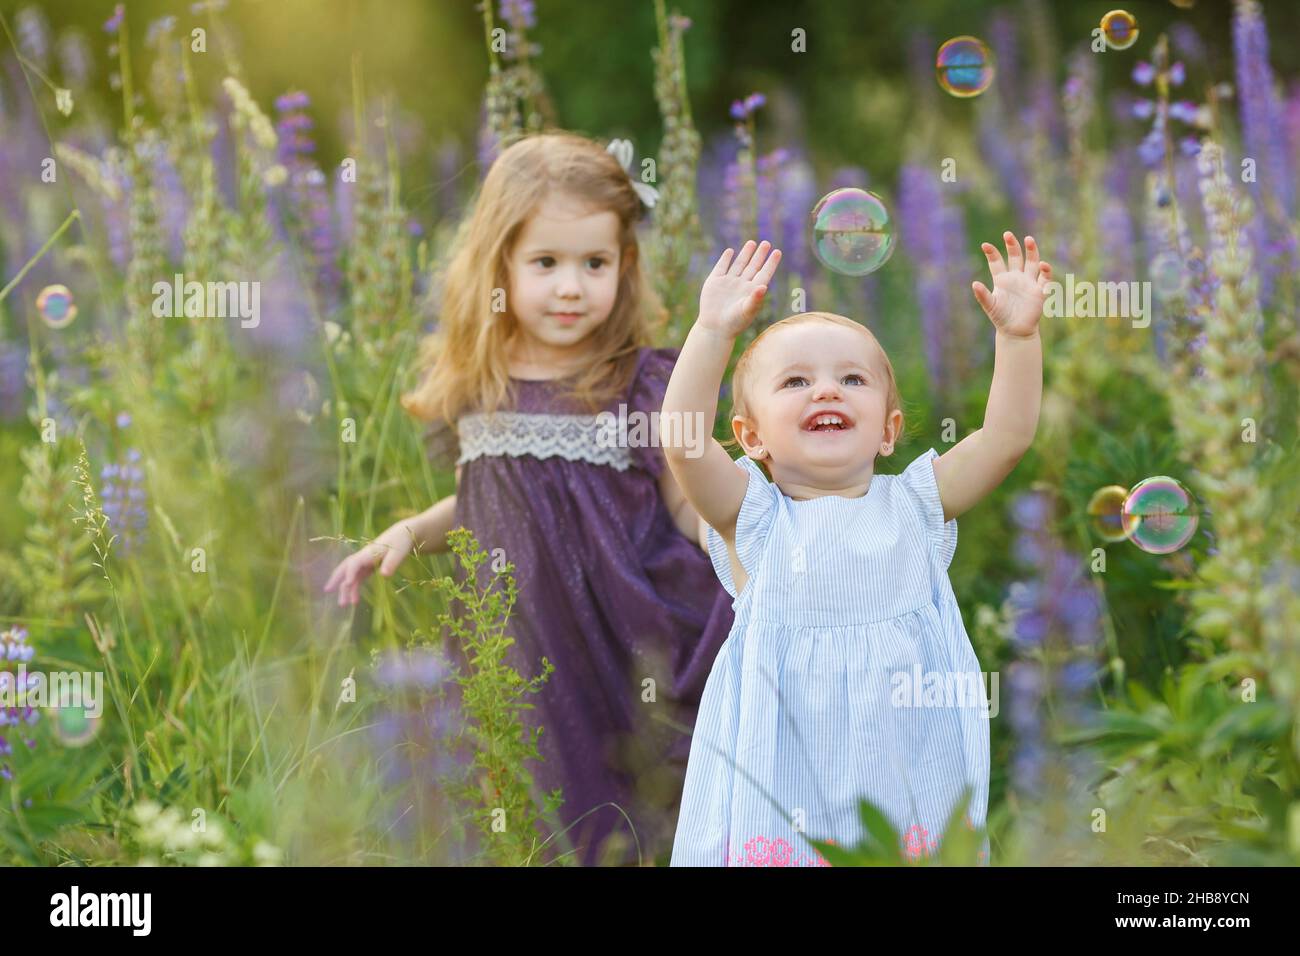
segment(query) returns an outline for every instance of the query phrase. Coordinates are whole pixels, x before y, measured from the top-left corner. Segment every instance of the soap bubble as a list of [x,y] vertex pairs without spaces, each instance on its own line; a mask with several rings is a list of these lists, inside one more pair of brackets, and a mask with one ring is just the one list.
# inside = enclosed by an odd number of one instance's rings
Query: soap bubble
[[984,42],[974,36],[959,36],[946,41],[939,49],[936,60],[936,74],[939,85],[951,95],[962,98],[974,97],[988,89],[994,79],[995,67],[993,54]]
[[1092,496],[1087,505],[1090,526],[1101,539],[1108,542],[1114,542],[1128,539],[1136,522],[1132,519],[1126,521],[1122,511],[1129,490],[1116,484],[1099,488]]
[[1155,476],[1141,481],[1131,489],[1124,503],[1122,512],[1125,525],[1132,523],[1130,540],[1145,552],[1156,554],[1167,554],[1178,550],[1191,539],[1198,525],[1198,509],[1192,497],[1178,481],[1166,476]]
[[819,200],[811,213],[813,249],[817,257],[827,268],[845,275],[862,276],[875,271],[885,264],[894,251],[896,235],[892,218],[882,199],[873,192],[856,188],[841,188],[828,193]]
[[1150,273],[1153,293],[1159,301],[1164,301],[1184,295],[1188,290],[1190,283],[1188,271],[1181,257],[1170,249],[1157,254],[1150,263]]
[[1121,50],[1128,49],[1137,41],[1139,34],[1139,29],[1136,17],[1122,9],[1109,11],[1102,18],[1100,25],[1106,40],[1107,45],[1114,50]]
[[77,309],[71,292],[65,285],[49,285],[40,291],[36,300],[36,306],[43,321],[51,328],[62,328],[70,324],[77,316]]
[[81,747],[89,743],[97,736],[102,723],[101,718],[87,714],[83,708],[78,706],[61,706],[53,710],[52,730],[54,736],[59,743],[66,747]]

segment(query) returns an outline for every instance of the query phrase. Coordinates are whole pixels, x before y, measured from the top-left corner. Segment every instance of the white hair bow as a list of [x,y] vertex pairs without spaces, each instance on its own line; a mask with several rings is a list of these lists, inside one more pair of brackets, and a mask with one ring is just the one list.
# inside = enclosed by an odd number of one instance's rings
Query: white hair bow
[[617,159],[627,172],[632,186],[645,206],[653,209],[659,197],[658,191],[652,186],[638,180],[632,175],[632,171],[634,155],[631,140],[614,139],[607,145],[607,151]]

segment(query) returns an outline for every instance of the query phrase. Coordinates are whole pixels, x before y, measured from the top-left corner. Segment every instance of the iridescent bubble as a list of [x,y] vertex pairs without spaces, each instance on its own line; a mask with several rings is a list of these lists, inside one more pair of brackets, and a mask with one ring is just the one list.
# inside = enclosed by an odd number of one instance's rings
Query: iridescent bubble
[[1123,506],[1129,490],[1117,484],[1100,488],[1092,496],[1087,505],[1090,526],[1103,541],[1112,542],[1124,540],[1130,536],[1135,522],[1125,520],[1123,513]]
[[1124,10],[1118,9],[1106,13],[1102,18],[1100,25],[1108,45],[1111,49],[1118,50],[1128,49],[1137,41],[1139,34],[1139,29],[1136,17]]
[[1188,290],[1190,283],[1190,277],[1181,257],[1171,250],[1166,250],[1156,255],[1150,265],[1150,273],[1153,292],[1158,300],[1164,301],[1184,295]]
[[1124,503],[1122,513],[1125,524],[1133,523],[1129,539],[1145,552],[1156,554],[1169,554],[1181,548],[1193,537],[1198,525],[1198,507],[1188,491],[1175,479],[1165,476],[1156,476],[1141,481],[1131,489]]
[[882,199],[873,192],[856,188],[841,188],[828,193],[819,200],[811,214],[813,249],[817,257],[827,268],[844,275],[861,276],[871,273],[883,266],[893,253],[896,242],[894,223]]
[[88,715],[82,707],[67,706],[54,709],[52,724],[54,736],[64,747],[83,747],[96,737],[102,724],[101,718]]
[[71,291],[65,286],[56,284],[48,286],[41,290],[36,300],[36,306],[43,321],[51,328],[62,328],[70,324],[77,316],[77,309]]
[[936,74],[939,85],[951,95],[962,98],[974,97],[988,89],[994,79],[995,65],[993,54],[983,41],[973,36],[963,35],[948,40],[940,47],[936,59]]

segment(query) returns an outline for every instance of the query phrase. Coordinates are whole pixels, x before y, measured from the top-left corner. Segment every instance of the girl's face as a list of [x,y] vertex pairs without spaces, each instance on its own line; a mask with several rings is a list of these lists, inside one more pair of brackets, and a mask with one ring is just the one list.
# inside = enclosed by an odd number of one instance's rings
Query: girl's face
[[569,365],[588,351],[584,341],[609,317],[617,297],[621,259],[618,216],[610,210],[595,211],[572,197],[551,193],[521,230],[508,259],[509,287],[507,305],[519,324],[519,351],[515,358],[535,364]]
[[[889,383],[880,346],[861,333],[838,325],[808,322],[781,329],[765,338],[755,359],[754,372],[747,389],[752,420],[739,420],[734,427],[743,448],[766,461],[774,481],[806,488],[843,489],[870,479],[877,454],[890,455],[901,428],[902,416],[898,409],[886,414]],[[829,415],[838,418],[839,425],[830,422]]]

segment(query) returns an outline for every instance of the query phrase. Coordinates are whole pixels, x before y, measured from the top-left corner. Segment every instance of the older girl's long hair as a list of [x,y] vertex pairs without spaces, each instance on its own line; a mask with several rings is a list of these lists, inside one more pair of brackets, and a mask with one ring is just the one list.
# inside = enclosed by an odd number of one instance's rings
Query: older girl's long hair
[[610,316],[592,334],[591,360],[576,373],[569,394],[594,411],[630,386],[639,348],[652,345],[666,317],[644,274],[635,230],[644,209],[627,173],[615,157],[590,139],[566,132],[550,131],[522,138],[503,151],[489,169],[469,216],[461,223],[443,280],[439,327],[421,342],[420,365],[425,374],[418,387],[401,397],[402,407],[417,418],[454,423],[461,414],[476,408],[491,413],[512,399],[507,347],[519,326],[507,302],[505,312],[493,312],[494,297],[509,287],[508,260],[521,229],[548,196],[556,192],[579,200],[595,211],[613,211],[618,218],[621,250],[618,292]]

